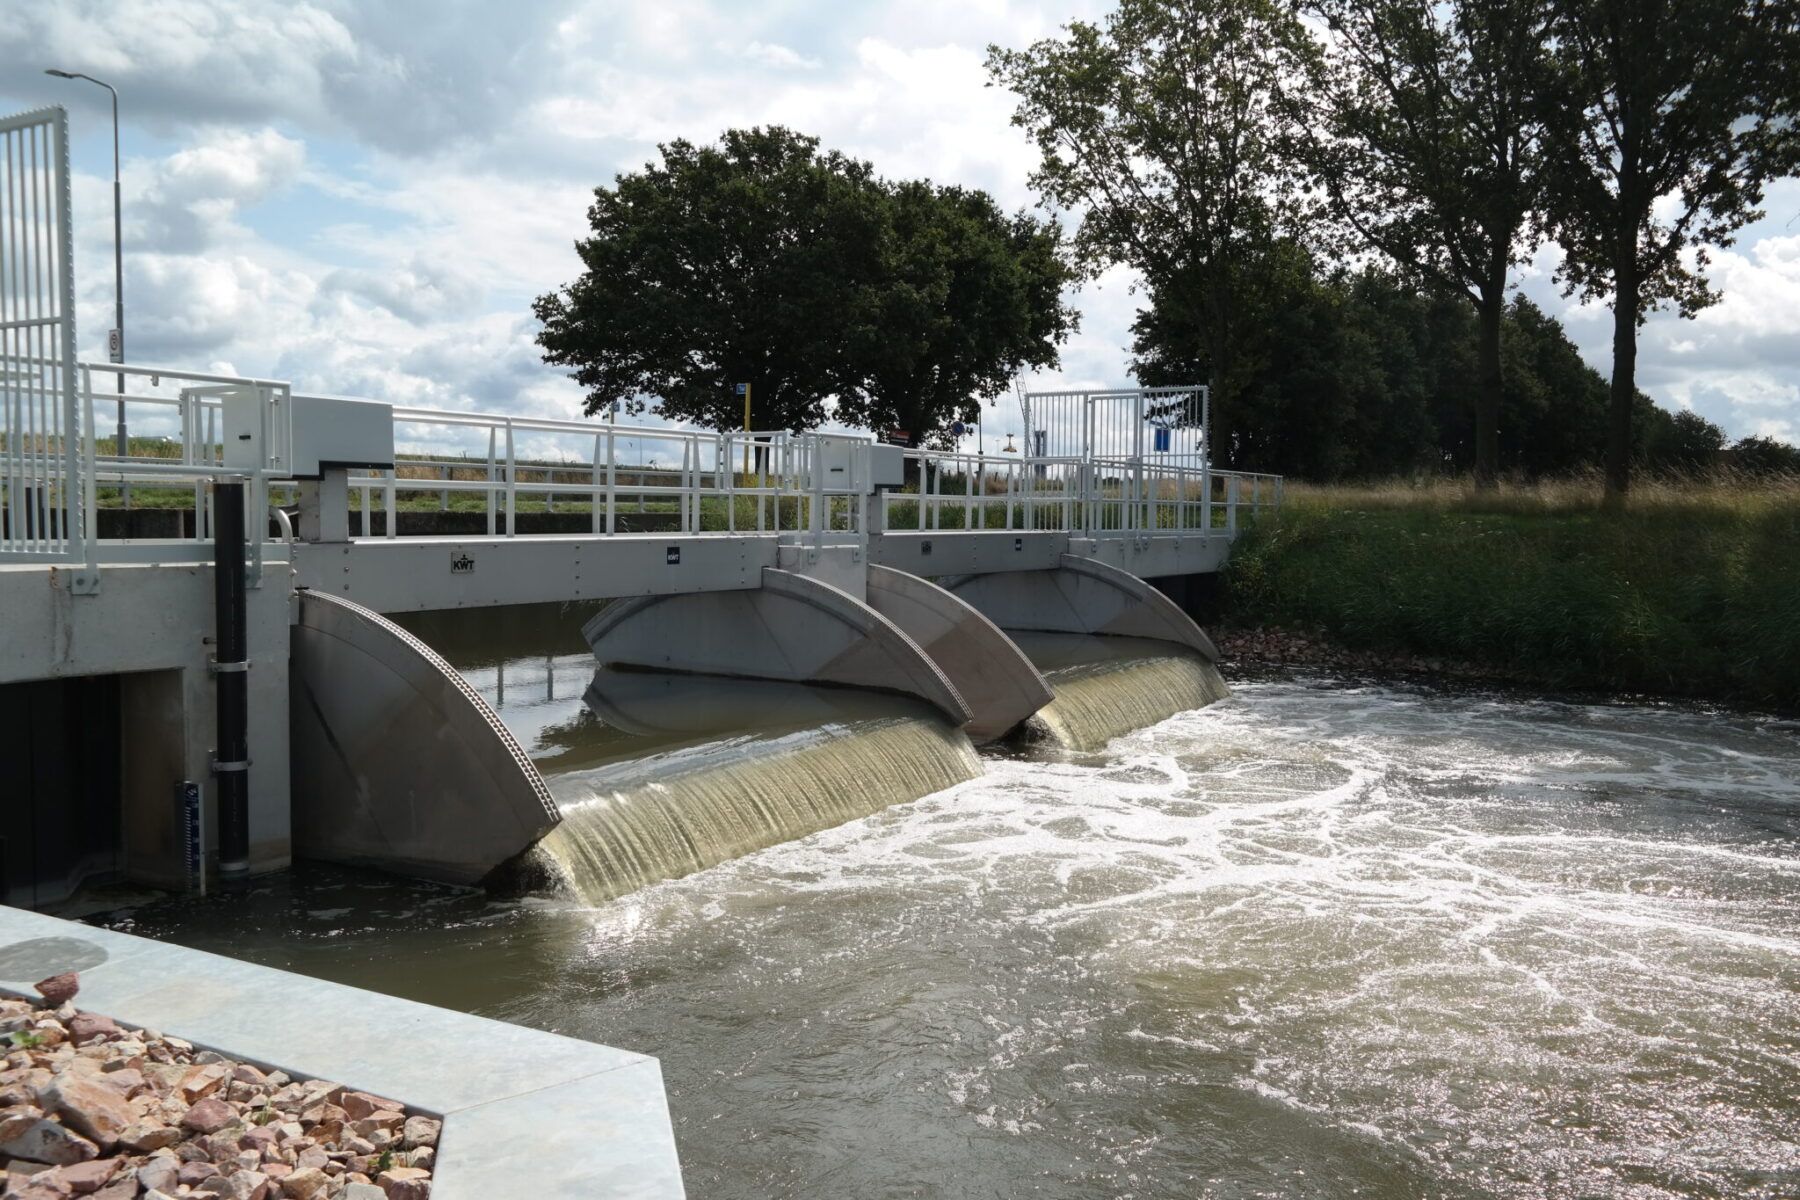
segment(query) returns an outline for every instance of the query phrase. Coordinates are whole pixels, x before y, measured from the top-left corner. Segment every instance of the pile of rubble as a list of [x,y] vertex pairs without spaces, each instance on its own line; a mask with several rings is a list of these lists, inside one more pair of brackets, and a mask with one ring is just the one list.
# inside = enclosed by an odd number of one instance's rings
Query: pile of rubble
[[155,1031],[123,1028],[107,1017],[75,1008],[78,978],[71,972],[36,984],[42,1001],[0,998],[0,1164],[5,1167],[3,1200],[54,1200],[91,1195],[96,1200],[166,1200],[185,1196],[256,1200],[427,1200],[441,1122],[392,1101],[321,1080],[294,1080],[281,1071],[268,1072]]

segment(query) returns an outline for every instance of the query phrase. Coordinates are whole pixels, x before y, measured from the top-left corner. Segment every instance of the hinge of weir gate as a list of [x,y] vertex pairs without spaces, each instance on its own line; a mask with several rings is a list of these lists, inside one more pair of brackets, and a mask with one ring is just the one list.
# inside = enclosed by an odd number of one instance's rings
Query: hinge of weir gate
[[209,669],[213,674],[244,673],[249,670],[251,664],[247,661],[229,662],[221,662],[213,658],[209,663]]

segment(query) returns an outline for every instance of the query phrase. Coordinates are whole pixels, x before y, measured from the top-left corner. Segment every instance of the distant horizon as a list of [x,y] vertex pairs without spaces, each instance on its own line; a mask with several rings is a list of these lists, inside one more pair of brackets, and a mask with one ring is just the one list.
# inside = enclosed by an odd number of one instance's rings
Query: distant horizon
[[[1008,209],[1036,206],[1027,181],[1036,155],[1010,120],[1013,97],[985,83],[986,45],[1021,46],[1111,7],[1088,0],[885,3],[752,12],[704,0],[673,0],[650,13],[582,3],[434,6],[429,23],[340,1],[294,7],[268,0],[184,7],[191,24],[167,24],[167,7],[77,0],[21,13],[0,32],[0,112],[60,104],[71,113],[80,353],[102,359],[112,318],[111,123],[106,91],[89,83],[45,77],[46,67],[91,73],[120,89],[124,167],[127,353],[131,361],[284,378],[301,388],[410,404],[566,416],[579,412],[583,390],[538,357],[530,299],[573,280],[591,190],[654,159],[659,141],[711,142],[729,127],[784,123],[895,178],[923,177],[985,189]],[[1800,181],[1772,186],[1762,219],[1713,257],[1709,275],[1724,300],[1691,323],[1665,311],[1652,315],[1641,333],[1638,386],[1668,410],[1694,409],[1735,439],[1763,435],[1800,445]],[[1084,326],[1063,348],[1063,369],[1026,378],[1028,387],[1129,385],[1130,324],[1142,299],[1128,270],[1116,269],[1072,294]],[[1604,304],[1575,304],[1551,280],[1557,253],[1547,247],[1514,276],[1518,291],[1561,321],[1589,364],[1610,374],[1611,314]],[[990,433],[1018,432],[1004,398]]]

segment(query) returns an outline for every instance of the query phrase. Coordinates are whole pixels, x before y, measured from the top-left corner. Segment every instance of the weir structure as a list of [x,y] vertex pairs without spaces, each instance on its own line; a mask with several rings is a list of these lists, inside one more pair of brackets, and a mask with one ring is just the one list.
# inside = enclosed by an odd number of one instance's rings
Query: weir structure
[[[10,764],[0,825],[0,904],[52,908],[90,879],[200,892],[310,856],[461,884],[480,883],[561,838],[602,859],[615,848],[565,816],[526,750],[464,677],[390,615],[551,602],[608,601],[584,629],[599,663],[895,692],[932,717],[887,723],[886,770],[860,772],[875,805],[941,788],[980,767],[972,749],[1056,708],[1057,690],[1014,640],[1026,631],[1115,635],[1168,647],[1170,690],[1202,703],[1211,682],[1191,677],[1215,653],[1200,628],[1149,579],[1183,579],[1217,570],[1245,516],[1280,501],[1278,477],[1212,470],[1205,388],[1041,394],[1026,400],[1026,454],[986,456],[889,447],[847,434],[709,431],[432,410],[296,392],[287,382],[76,358],[66,114],[48,109],[0,120],[0,756]],[[547,1061],[517,1059],[492,1108],[554,1138],[527,1146],[535,1179],[511,1170],[498,1185],[474,1162],[438,1176],[443,1196],[681,1194],[656,1064],[595,1047]],[[257,1007],[293,989],[210,960],[197,986],[138,991],[151,952],[120,943],[114,1014],[191,1030],[249,1058],[281,1062],[319,1015]],[[858,815],[854,805],[815,804],[758,761],[752,807],[803,807],[813,828]],[[450,1068],[408,1052],[421,1092],[479,1109]],[[103,446],[98,404],[129,406],[136,444]],[[696,868],[756,845],[718,827],[711,852],[679,830]],[[597,1146],[607,1148],[607,1176],[570,1173]],[[338,996],[362,1010],[398,1001]]]
[[[1280,500],[1280,478],[1212,469],[1205,387],[1037,394],[1025,398],[1025,454],[985,455],[892,447],[844,433],[728,432],[435,410],[297,393],[287,382],[75,358],[64,117],[56,108],[1,121],[0,195],[31,200],[0,209],[0,242],[13,257],[0,282],[0,743],[28,780],[0,832],[0,901],[52,905],[88,878],[111,877],[179,890],[207,887],[222,864],[267,873],[302,855],[470,884],[538,842],[562,817],[526,752],[456,670],[384,615],[543,602],[610,601],[584,630],[600,664],[885,690],[917,698],[978,743],[1003,737],[1051,701],[1055,691],[1011,634],[1041,630],[1152,639],[1208,661],[1217,655],[1193,619],[1151,582],[1215,572],[1244,519]],[[104,446],[98,404],[129,406],[137,446]],[[111,505],[126,488],[138,509]]]

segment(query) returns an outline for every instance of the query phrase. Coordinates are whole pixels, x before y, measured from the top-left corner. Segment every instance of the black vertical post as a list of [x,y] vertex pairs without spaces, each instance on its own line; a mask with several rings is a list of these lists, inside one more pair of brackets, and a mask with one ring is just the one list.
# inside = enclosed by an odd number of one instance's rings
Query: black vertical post
[[245,485],[241,480],[221,481],[214,488],[215,582],[215,663],[217,743],[214,771],[217,780],[220,875],[226,879],[245,876],[249,869],[247,701],[247,625],[245,607]]

